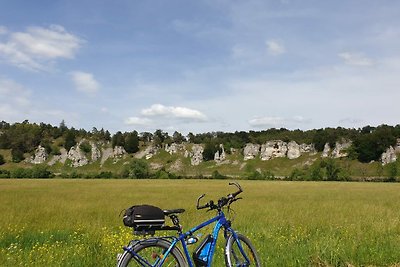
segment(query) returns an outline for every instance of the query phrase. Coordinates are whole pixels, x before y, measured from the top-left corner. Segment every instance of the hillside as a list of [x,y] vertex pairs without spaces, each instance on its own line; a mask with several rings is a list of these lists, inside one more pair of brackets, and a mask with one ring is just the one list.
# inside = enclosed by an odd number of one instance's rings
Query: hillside
[[306,131],[291,131],[284,129],[272,129],[260,132],[212,133],[194,135],[190,133],[187,138],[176,132],[171,136],[159,129],[153,134],[132,132],[124,133],[118,132],[112,136],[108,131],[94,129],[90,132],[66,127],[63,123],[58,127],[42,124],[38,125],[25,122],[11,125],[3,122],[0,132],[0,175],[4,177],[26,177],[45,176],[101,178],[121,177],[142,178],[167,178],[200,177],[224,179],[228,177],[254,179],[326,180],[396,180],[398,167],[397,155],[400,151],[400,140],[397,134],[398,127],[384,126],[364,128],[359,130],[338,128]]

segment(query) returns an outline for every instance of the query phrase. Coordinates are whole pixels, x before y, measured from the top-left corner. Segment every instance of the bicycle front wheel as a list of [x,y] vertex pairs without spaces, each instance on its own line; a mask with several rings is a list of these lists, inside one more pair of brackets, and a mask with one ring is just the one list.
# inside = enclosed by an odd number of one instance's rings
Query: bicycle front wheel
[[[117,265],[118,267],[135,266],[144,266],[149,267],[158,265],[164,257],[166,252],[171,247],[171,242],[163,239],[147,239],[149,240],[144,240],[138,243],[131,248],[133,252],[125,251],[122,255]],[[175,267],[183,267],[187,266],[186,262],[180,250],[175,246],[170,252],[164,262],[162,266]]]
[[233,235],[230,236],[227,242],[225,250],[225,262],[227,267],[244,267],[251,266],[260,267],[261,265],[260,260],[254,247],[251,243],[249,239],[243,235],[237,233],[237,239],[235,239]]

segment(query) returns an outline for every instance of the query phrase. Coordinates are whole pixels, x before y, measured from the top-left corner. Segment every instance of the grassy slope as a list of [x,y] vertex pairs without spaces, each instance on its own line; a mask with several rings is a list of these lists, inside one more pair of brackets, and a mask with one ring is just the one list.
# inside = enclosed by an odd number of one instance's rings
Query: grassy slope
[[[0,180],[0,266],[20,266],[24,265],[43,266],[110,266],[115,264],[115,255],[131,237],[128,229],[121,227],[121,218],[117,216],[121,210],[133,204],[149,203],[166,208],[185,208],[186,212],[180,218],[186,229],[213,215],[213,214],[195,210],[195,202],[198,195],[207,193],[206,199],[215,199],[231,191],[226,181],[196,180],[31,180]],[[400,210],[398,206],[400,199],[400,184],[366,183],[290,182],[241,181],[244,191],[242,200],[234,204],[235,215],[233,224],[236,229],[250,237],[257,248],[265,266],[352,266],[393,266],[400,263]],[[222,261],[217,261],[214,266],[222,266]],[[222,260],[221,252],[216,260]],[[218,251],[222,252],[222,246]]]
[[[162,167],[178,175],[198,177],[201,176],[210,176],[215,170],[224,175],[232,177],[243,177],[256,170],[265,172],[270,171],[275,175],[280,177],[289,176],[292,171],[296,168],[301,169],[308,165],[321,160],[320,153],[315,155],[305,154],[296,159],[278,158],[267,161],[263,161],[258,158],[251,160],[243,161],[243,155],[239,152],[227,156],[228,163],[218,164],[213,161],[204,162],[197,166],[191,166],[189,158],[185,158],[182,154],[176,154],[172,155],[162,150],[148,161],[151,166],[156,166],[156,169]],[[101,171],[110,171],[114,173],[120,173],[126,164],[134,158],[133,155],[127,155],[122,159],[116,160],[109,158],[101,167],[100,160],[82,167],[76,168],[71,168],[68,159],[65,164],[58,163],[48,168],[55,173],[68,173],[75,171],[82,173],[97,173]],[[387,177],[388,173],[387,167],[382,167],[379,162],[367,163],[361,163],[355,160],[343,159],[336,159],[337,163],[352,177],[360,178],[373,177]],[[11,162],[11,155],[9,150],[0,150],[0,154],[4,156],[7,162],[0,168],[11,170],[18,167],[31,167],[34,165],[23,162],[17,164]],[[173,166],[178,160],[180,163],[180,169],[173,168]]]

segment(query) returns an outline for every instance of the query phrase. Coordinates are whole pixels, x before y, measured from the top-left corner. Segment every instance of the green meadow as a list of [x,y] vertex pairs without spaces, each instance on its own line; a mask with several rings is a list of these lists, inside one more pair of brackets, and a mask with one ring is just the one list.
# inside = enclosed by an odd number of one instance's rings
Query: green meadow
[[[117,255],[133,237],[129,228],[123,227],[120,211],[132,205],[148,203],[165,208],[183,208],[187,210],[180,217],[185,230],[213,216],[214,212],[196,211],[195,206],[197,197],[206,192],[206,200],[218,198],[236,189],[228,186],[228,181],[218,180],[111,180],[36,179],[32,180],[2,179],[0,183],[0,266],[115,266]],[[239,181],[244,190],[243,199],[233,204],[233,211],[230,215],[233,221],[233,228],[248,236],[257,248],[264,266],[400,266],[400,183],[304,182],[252,181]],[[223,241],[218,248],[214,266],[223,266]],[[212,230],[208,227],[202,234]]]

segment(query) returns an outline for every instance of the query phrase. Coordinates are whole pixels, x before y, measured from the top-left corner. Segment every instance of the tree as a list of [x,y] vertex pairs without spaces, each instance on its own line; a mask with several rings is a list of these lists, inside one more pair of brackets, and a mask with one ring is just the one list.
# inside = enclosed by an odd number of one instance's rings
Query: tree
[[23,159],[24,161],[24,155],[23,151],[19,148],[18,147],[16,148],[12,148],[11,153],[12,157],[12,161],[18,163],[22,161]]
[[118,131],[117,133],[113,135],[112,140],[112,147],[114,148],[116,146],[124,146],[124,138],[122,132]]
[[156,130],[153,136],[153,141],[155,146],[158,147],[162,147],[162,146],[164,143],[169,137],[168,133],[163,131],[159,129],[157,130]]
[[135,152],[139,151],[139,142],[138,133],[135,131],[126,134],[124,145],[124,149],[129,153],[137,153]]
[[217,152],[219,148],[218,148],[216,144],[210,141],[209,141],[205,143],[205,145],[203,153],[203,159],[206,161],[214,160],[215,153]]
[[178,143],[179,144],[186,141],[185,137],[180,133],[176,131],[173,134],[172,140],[174,143]]
[[66,133],[65,138],[64,148],[68,151],[74,146],[76,145],[76,141],[75,138],[76,138],[75,134],[72,130],[68,130]]

